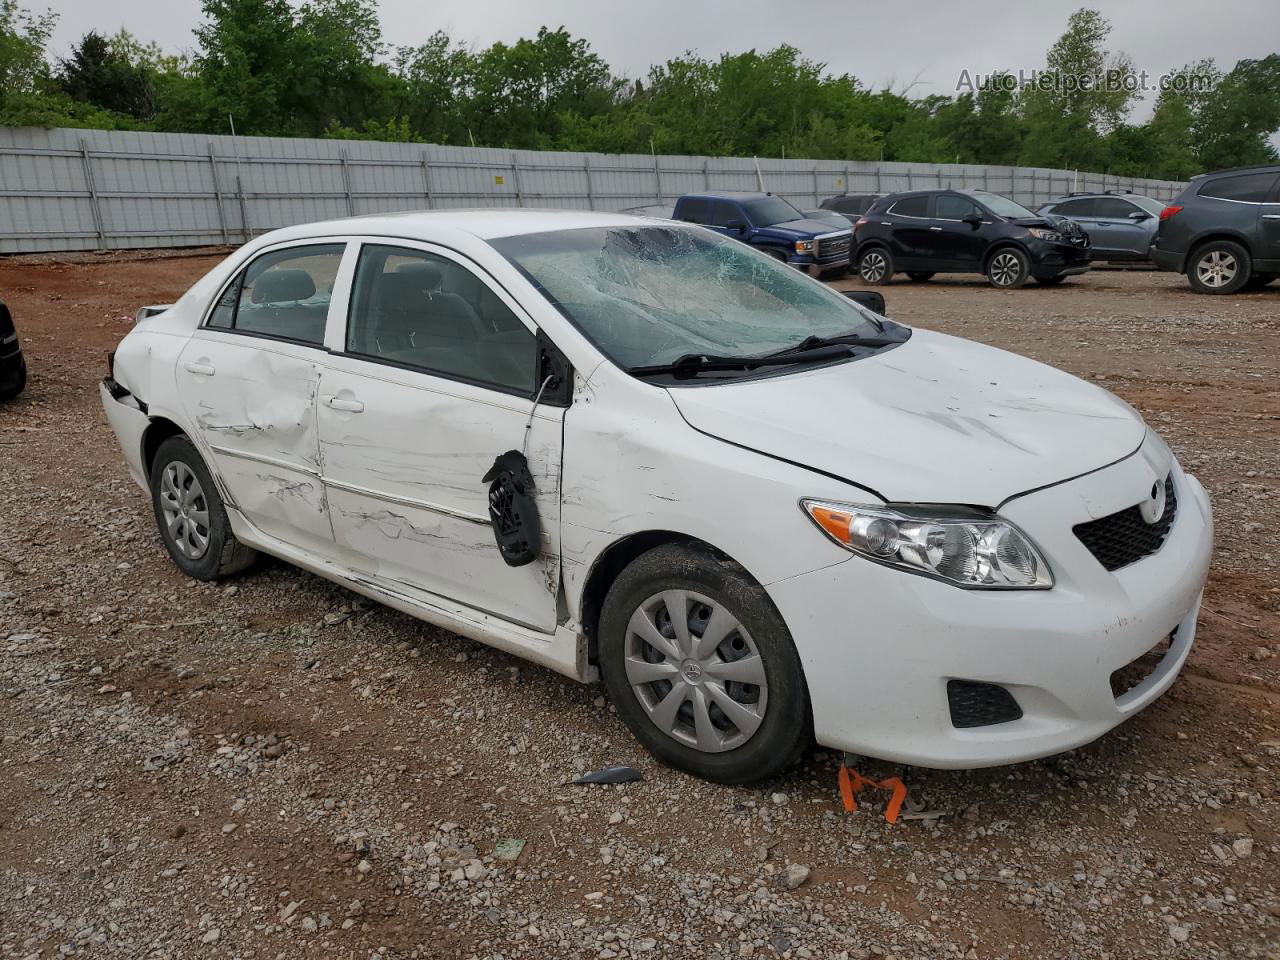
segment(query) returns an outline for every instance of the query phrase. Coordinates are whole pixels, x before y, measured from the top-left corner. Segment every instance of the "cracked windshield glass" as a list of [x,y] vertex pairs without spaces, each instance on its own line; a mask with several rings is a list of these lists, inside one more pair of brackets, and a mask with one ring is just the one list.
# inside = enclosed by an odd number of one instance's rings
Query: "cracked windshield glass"
[[670,362],[689,354],[757,356],[792,347],[809,336],[874,335],[879,331],[869,312],[786,265],[735,241],[693,228],[656,226],[590,228],[517,236],[490,242],[523,272],[611,361],[624,368]]

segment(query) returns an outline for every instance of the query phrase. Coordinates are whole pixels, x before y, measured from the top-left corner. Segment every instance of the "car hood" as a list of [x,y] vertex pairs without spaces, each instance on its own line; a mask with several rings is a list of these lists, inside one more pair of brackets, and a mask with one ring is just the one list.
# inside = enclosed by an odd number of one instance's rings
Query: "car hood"
[[696,430],[731,443],[831,474],[872,490],[887,501],[961,504],[995,507],[1013,495],[1066,480],[1126,457],[1141,445],[1147,428],[1135,411],[1109,392],[1046,365],[992,347],[918,329],[906,343],[863,359],[776,377],[669,390],[684,419]]
[[760,230],[795,238],[805,238],[817,235],[850,231],[849,227],[841,227],[833,223],[809,219],[803,219],[762,227]]
[[1030,228],[1038,228],[1055,230],[1067,237],[1083,234],[1083,229],[1074,221],[1060,215],[1050,214],[1043,214],[1037,217],[1027,218],[1021,218],[1011,221],[1020,226]]

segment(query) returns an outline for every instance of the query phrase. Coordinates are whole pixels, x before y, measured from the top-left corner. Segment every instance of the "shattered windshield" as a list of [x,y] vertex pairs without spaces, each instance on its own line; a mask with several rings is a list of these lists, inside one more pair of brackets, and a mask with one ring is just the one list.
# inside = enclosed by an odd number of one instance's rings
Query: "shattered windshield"
[[764,355],[793,347],[810,336],[875,335],[879,329],[870,312],[793,269],[737,241],[694,227],[658,225],[631,225],[519,235],[489,242],[527,276],[612,362],[625,369],[669,362],[690,354]]

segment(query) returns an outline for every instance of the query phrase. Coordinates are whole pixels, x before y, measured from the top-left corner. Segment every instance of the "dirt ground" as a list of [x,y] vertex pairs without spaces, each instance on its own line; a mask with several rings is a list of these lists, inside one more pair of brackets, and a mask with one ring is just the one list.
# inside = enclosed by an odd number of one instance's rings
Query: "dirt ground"
[[[944,279],[885,287],[891,317],[1028,354],[1100,383],[1135,405],[1207,487],[1217,512],[1216,553],[1196,644],[1184,675],[1160,702],[1090,747],[1040,762],[980,772],[940,772],[867,762],[864,773],[903,776],[917,814],[891,827],[880,817],[881,795],[846,815],[837,798],[834,757],[819,751],[786,778],[754,789],[711,786],[654,765],[627,733],[597,688],[584,687],[365,601],[322,580],[270,560],[218,586],[183,579],[158,543],[147,499],[129,480],[97,399],[106,353],[129,328],[136,305],[172,300],[217,259],[117,255],[0,260],[0,293],[13,309],[33,375],[27,392],[0,412],[0,957],[24,957],[802,957],[995,958],[1280,957],[1280,508],[1280,286],[1224,299],[1191,295],[1183,278],[1145,272],[1095,271],[1058,288],[997,292],[976,279]],[[575,774],[609,764],[636,764],[645,780],[615,788],[565,786]],[[526,841],[517,860],[495,857],[500,840]],[[807,867],[807,881],[788,889],[787,866]]]

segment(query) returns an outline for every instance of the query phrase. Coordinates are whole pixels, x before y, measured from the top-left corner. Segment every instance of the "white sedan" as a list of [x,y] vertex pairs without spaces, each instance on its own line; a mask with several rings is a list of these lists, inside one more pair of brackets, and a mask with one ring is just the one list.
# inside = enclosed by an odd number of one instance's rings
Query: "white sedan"
[[119,346],[101,396],[132,476],[150,493],[162,541],[182,571],[205,580],[241,571],[264,551],[410,614],[586,682],[601,679],[632,733],[664,763],[725,783],[775,775],[809,744],[936,768],[996,765],[1047,755],[1089,742],[1151,702],[1172,684],[1189,653],[1210,556],[1212,525],[1207,495],[1133,409],[1102,389],[1027,359],[961,339],[901,326],[742,244],[690,225],[608,214],[497,210],[376,216],[294,227],[263,235],[224,260],[171,307],[141,319]]

